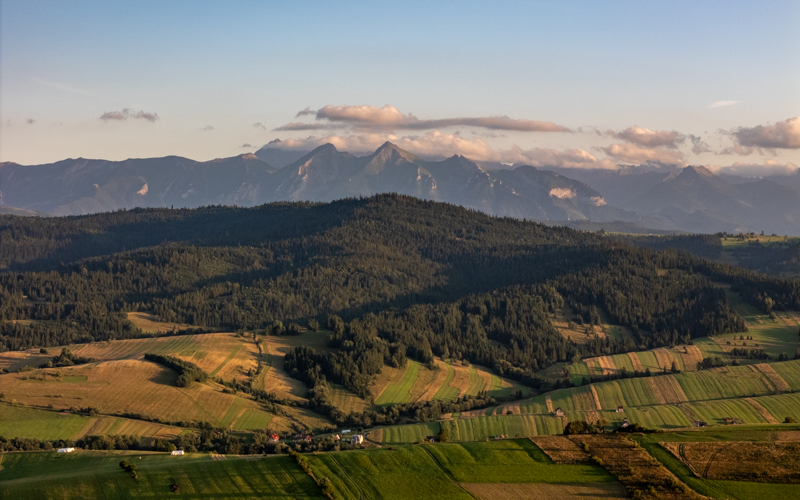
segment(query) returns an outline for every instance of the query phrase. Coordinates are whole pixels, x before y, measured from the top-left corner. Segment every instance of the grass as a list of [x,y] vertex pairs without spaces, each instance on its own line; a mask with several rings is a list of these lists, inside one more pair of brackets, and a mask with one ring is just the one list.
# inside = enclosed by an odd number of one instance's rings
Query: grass
[[437,422],[425,422],[426,423],[400,425],[385,427],[382,431],[382,441],[384,445],[401,444],[406,444],[424,441],[429,436],[436,435],[440,429],[440,424]]
[[786,394],[778,396],[770,396],[758,398],[757,401],[779,422],[783,422],[786,417],[793,417],[800,422],[800,394],[795,393],[791,394]]
[[457,398],[460,391],[456,388],[450,386],[455,376],[455,370],[449,362],[445,363],[447,371],[447,375],[443,383],[432,398],[436,400],[446,400],[448,401]]
[[342,453],[329,453],[308,457],[311,468],[317,477],[328,477],[332,482],[335,499],[399,499],[422,498],[434,500],[465,500],[473,498],[458,486],[421,446],[403,447],[393,450],[358,451]]
[[459,482],[490,483],[586,483],[609,482],[615,479],[600,467],[584,465],[557,465],[535,445],[531,441],[522,439],[458,444],[447,443],[424,447],[425,451],[455,480]]
[[547,483],[551,484],[578,483],[610,483],[615,479],[599,467],[584,465],[556,465],[541,450],[528,440],[504,440],[482,443],[457,444],[453,443],[402,447],[392,450],[388,449],[325,454],[309,457],[310,466],[317,477],[327,477],[332,480],[335,498],[349,499],[364,498],[402,499],[411,498],[450,499],[473,498],[458,486],[460,482],[483,483]]
[[415,361],[410,361],[403,378],[397,383],[389,384],[375,401],[376,404],[381,405],[400,403],[405,403],[411,401],[411,389],[418,377],[420,372],[421,364]]
[[[104,415],[133,414],[174,422],[181,421],[205,421],[225,427],[235,422],[236,418],[247,408],[265,414],[264,418],[272,418],[254,402],[236,395],[226,394],[212,384],[195,383],[186,388],[175,387],[176,373],[155,363],[131,359],[61,368],[66,377],[87,377],[85,382],[69,384],[49,377],[47,381],[26,380],[19,374],[0,375],[0,389],[8,401],[15,400],[23,406],[45,408],[51,406],[57,410],[92,406]],[[44,370],[35,370],[24,375],[35,375]]]
[[42,439],[44,440],[71,439],[78,435],[82,429],[90,423],[91,419],[71,414],[61,415],[54,412],[9,406],[4,404],[0,406],[0,435],[9,438],[17,437]]
[[[204,499],[275,498],[300,500],[322,498],[319,487],[287,456],[253,460],[247,460],[229,456],[223,460],[213,460],[207,454],[190,454],[180,457],[173,457],[163,454],[116,452],[97,452],[77,451],[68,455],[57,455],[53,452],[11,453],[2,455],[2,482],[0,486],[0,499],[15,499],[26,498],[49,499],[117,498],[122,499],[162,497]],[[138,480],[121,470],[118,464],[124,458],[137,465]],[[173,482],[180,486],[180,493],[174,493],[170,490]]]

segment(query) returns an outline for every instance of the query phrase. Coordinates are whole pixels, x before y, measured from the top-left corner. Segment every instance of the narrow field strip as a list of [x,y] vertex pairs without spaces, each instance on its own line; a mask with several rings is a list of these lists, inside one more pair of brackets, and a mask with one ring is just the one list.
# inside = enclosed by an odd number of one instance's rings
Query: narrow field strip
[[639,372],[643,372],[644,370],[641,361],[638,356],[635,352],[631,352],[627,353],[628,358],[629,357],[632,364],[634,370]]
[[769,379],[775,386],[779,391],[784,392],[790,392],[791,388],[787,382],[776,372],[770,364],[764,363],[759,363],[754,366]]
[[440,389],[446,383],[449,372],[446,364],[437,360],[436,362],[437,370],[435,370],[435,375],[433,379],[419,398],[419,400],[425,401],[434,399],[436,394]]
[[772,416],[759,402],[752,398],[744,398],[744,400],[750,404],[767,422],[771,424],[776,424],[780,422]]
[[447,374],[445,379],[441,387],[437,391],[434,395],[433,399],[442,400],[450,400],[452,397],[452,389],[450,385],[453,380],[455,376],[455,371],[449,363],[445,363],[447,370]]
[[410,391],[419,374],[421,366],[418,362],[410,361],[403,377],[398,384],[390,384],[376,400],[376,404],[403,403],[409,402],[411,398]]
[[603,409],[599,399],[598,394],[593,383],[589,386],[595,406],[596,411],[597,410],[601,410]]

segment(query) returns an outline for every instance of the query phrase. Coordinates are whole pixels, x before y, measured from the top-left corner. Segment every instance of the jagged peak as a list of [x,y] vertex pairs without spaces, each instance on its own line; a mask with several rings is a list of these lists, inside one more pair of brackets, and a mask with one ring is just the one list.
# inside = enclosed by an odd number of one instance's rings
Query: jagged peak
[[706,177],[715,177],[715,174],[705,167],[703,166],[690,166],[692,165],[686,167],[681,171],[681,175],[685,174],[689,175],[693,174],[702,175]]

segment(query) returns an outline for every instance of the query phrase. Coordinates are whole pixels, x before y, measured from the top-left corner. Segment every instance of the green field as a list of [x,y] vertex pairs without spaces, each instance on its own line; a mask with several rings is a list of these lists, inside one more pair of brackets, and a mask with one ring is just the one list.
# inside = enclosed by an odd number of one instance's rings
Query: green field
[[0,406],[0,435],[9,438],[17,437],[30,438],[36,438],[46,440],[73,439],[92,420],[88,418],[70,414],[59,414],[54,412],[17,407],[4,404]]
[[390,384],[375,401],[377,405],[400,403],[405,403],[411,401],[411,390],[419,375],[420,369],[422,365],[418,362],[414,361],[409,361],[409,365],[402,380],[396,384]]
[[504,440],[484,443],[424,445],[387,450],[359,451],[344,453],[332,453],[309,457],[309,462],[315,475],[332,478],[336,498],[348,499],[369,498],[398,499],[416,498],[437,499],[465,499],[473,498],[458,486],[457,482],[484,483],[609,483],[615,479],[599,467],[583,465],[556,465],[529,440]]
[[[249,460],[229,456],[221,460],[213,460],[208,454],[193,454],[177,457],[161,454],[121,452],[97,452],[77,451],[68,455],[58,455],[54,452],[9,453],[0,455],[2,468],[0,472],[0,499],[66,499],[113,498],[125,499],[142,498],[183,498],[234,499],[258,497],[304,500],[323,498],[317,485],[288,456]],[[135,479],[119,467],[118,463],[125,458],[137,466],[139,478]],[[173,493],[170,488],[174,481],[180,486],[180,493]]]
[[429,436],[436,435],[440,429],[440,424],[437,422],[424,422],[426,423],[400,425],[387,427],[383,429],[382,443],[386,444],[409,444],[423,441]]
[[446,362],[447,371],[447,375],[444,381],[433,397],[432,399],[449,401],[457,398],[460,392],[457,388],[449,386],[455,376],[455,371],[450,362]]

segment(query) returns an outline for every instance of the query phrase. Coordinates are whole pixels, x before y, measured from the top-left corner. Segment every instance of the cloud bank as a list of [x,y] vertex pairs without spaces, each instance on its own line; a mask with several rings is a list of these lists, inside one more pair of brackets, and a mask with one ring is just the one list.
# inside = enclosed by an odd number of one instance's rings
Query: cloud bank
[[770,125],[759,125],[751,128],[741,127],[730,131],[734,138],[739,145],[746,148],[749,147],[769,149],[800,149],[800,117],[795,117]]
[[318,130],[325,128],[336,128],[349,127],[391,130],[430,130],[458,126],[474,127],[495,130],[535,132],[572,132],[567,128],[548,121],[538,121],[523,119],[513,119],[506,116],[482,117],[468,117],[433,119],[420,119],[409,113],[404,115],[396,106],[386,105],[382,107],[366,105],[351,106],[347,105],[337,106],[327,105],[315,112],[307,108],[299,112],[296,116],[314,115],[317,121],[325,121],[327,124],[297,122],[288,124],[278,128],[279,131]]
[[456,134],[447,134],[436,131],[431,131],[421,135],[400,136],[393,134],[370,133],[346,135],[311,136],[303,139],[286,139],[280,142],[274,142],[276,148],[307,151],[327,143],[333,144],[338,150],[367,153],[375,150],[388,140],[401,148],[423,157],[437,158],[461,155],[476,161],[499,162],[510,164],[525,164],[537,167],[595,168],[616,169],[615,163],[607,159],[601,159],[586,151],[579,149],[566,149],[536,148],[525,150],[516,146],[505,150],[496,150],[479,138],[466,138]]
[[608,132],[611,136],[639,146],[650,147],[665,147],[674,149],[686,141],[687,136],[676,131],[655,131],[637,126],[632,126],[620,132]]

